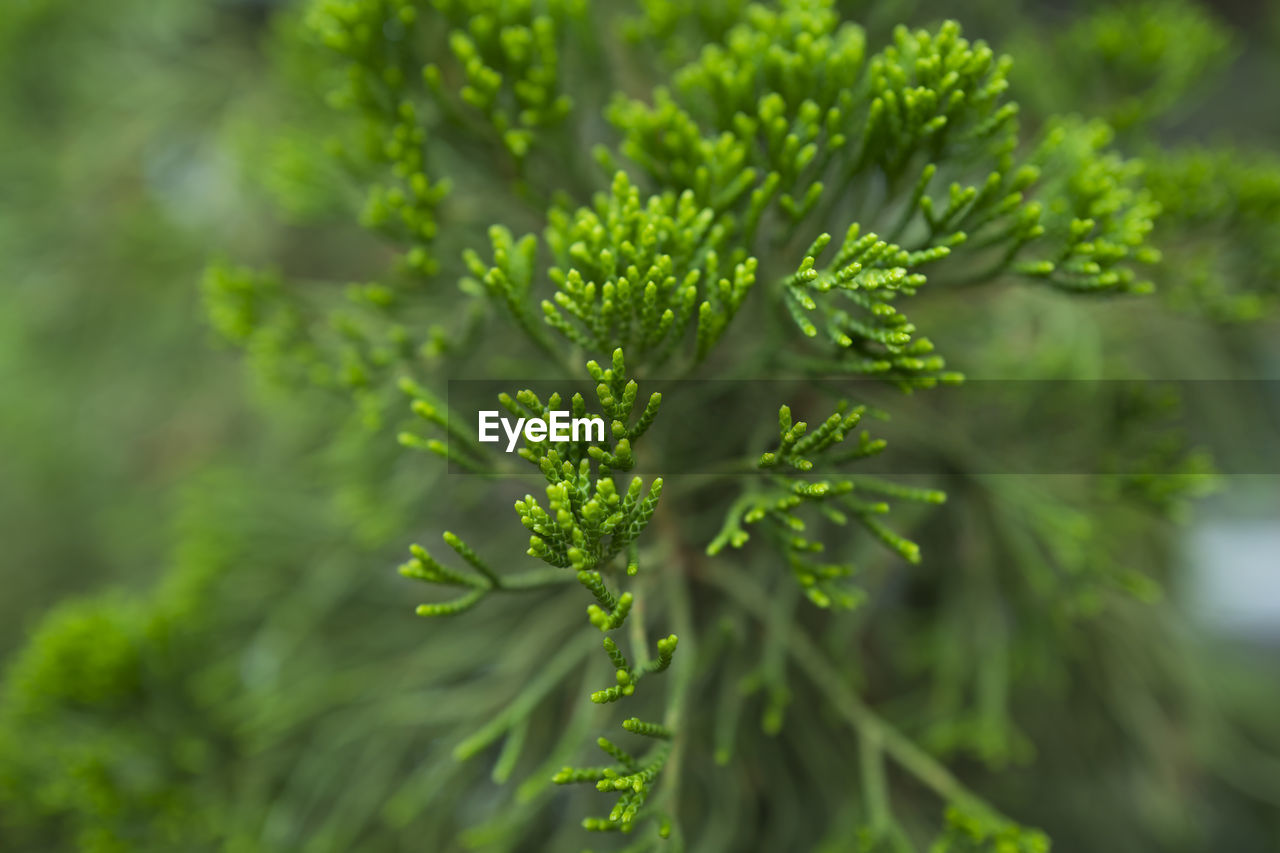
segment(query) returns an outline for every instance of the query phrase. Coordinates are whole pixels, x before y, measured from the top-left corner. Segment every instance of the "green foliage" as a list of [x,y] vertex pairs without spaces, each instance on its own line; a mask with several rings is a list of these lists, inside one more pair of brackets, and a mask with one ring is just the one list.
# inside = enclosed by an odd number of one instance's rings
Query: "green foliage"
[[[937,378],[957,379],[961,377],[940,373],[946,362],[939,356],[933,355],[933,344],[926,338],[913,338],[915,328],[892,303],[900,298],[914,296],[917,288],[925,282],[925,276],[915,268],[946,256],[950,251],[946,245],[912,253],[877,238],[874,233],[860,236],[858,223],[851,225],[839,250],[826,268],[818,270],[815,260],[830,242],[830,234],[821,234],[810,247],[795,274],[785,281],[784,298],[797,326],[808,337],[818,337],[820,329],[810,318],[809,312],[819,312],[824,336],[853,355],[840,363],[840,368],[849,372],[902,377],[904,383],[926,385]],[[844,298],[837,308],[826,295],[834,291]],[[815,296],[823,300],[821,307]]]
[[118,705],[136,696],[140,686],[138,650],[141,641],[137,616],[122,601],[106,600],[68,606],[49,614],[41,627],[41,632],[31,639],[26,657],[10,673],[11,684],[18,698],[13,707],[13,713],[32,718],[59,705],[73,707]]
[[[755,258],[734,263],[732,255],[727,260],[729,277],[719,275],[725,230],[711,209],[698,207],[691,192],[650,197],[645,204],[624,171],[616,173],[610,195],[599,195],[594,208],[581,208],[572,215],[553,207],[545,238],[558,265],[547,272],[555,287],[554,300],[542,300],[541,309],[546,323],[584,351],[596,353],[621,345],[653,366],[666,362],[692,327],[696,329],[696,360],[702,360],[721,335],[755,282]],[[526,307],[536,272],[536,241],[531,234],[515,242],[507,230],[496,227],[491,231],[495,266],[487,268],[473,252],[468,255],[469,267],[495,297],[508,307],[521,327],[541,340]]]
[[1022,72],[1019,76],[1019,93],[1043,114],[1061,110],[1063,103],[1086,98],[1092,110],[1121,131],[1161,118],[1187,104],[1190,96],[1233,57],[1235,37],[1207,8],[1188,0],[1140,0],[1104,5],[1033,44],[1018,44]]
[[[460,538],[446,531],[445,542],[478,573],[472,577],[442,565],[419,546],[413,546],[413,559],[400,568],[404,576],[445,586],[471,587],[462,597],[444,603],[419,605],[419,616],[456,615],[478,604],[488,592],[496,590],[528,590],[574,576],[595,600],[587,609],[589,622],[605,634],[624,628],[635,600],[632,592],[615,593],[605,575],[620,555],[626,556],[625,575],[634,576],[640,571],[637,542],[657,510],[664,482],[654,478],[646,493],[643,480],[636,476],[622,491],[613,475],[635,465],[631,444],[643,434],[656,417],[662,398],[656,393],[637,415],[638,384],[628,378],[623,349],[614,349],[610,368],[589,361],[587,371],[596,382],[598,402],[609,420],[612,442],[527,440],[519,455],[539,469],[547,481],[545,507],[531,494],[514,503],[521,522],[531,533],[528,554],[567,574],[535,572],[511,576],[497,574]],[[638,759],[601,737],[599,747],[617,760],[615,765],[597,768],[564,767],[552,780],[559,783],[596,781],[598,790],[623,792],[606,818],[586,818],[583,824],[586,829],[632,831],[669,755],[673,731],[665,725],[632,719],[623,725],[630,732],[662,741],[646,758]],[[605,705],[633,695],[642,678],[669,669],[679,639],[673,634],[656,642],[656,656],[650,660],[644,647],[632,650],[640,659],[633,666],[614,639],[605,635],[604,649],[614,669],[616,684],[591,692],[591,702]],[[562,407],[559,394],[544,402],[527,389],[513,398],[504,394],[499,402],[516,416],[540,419],[549,426],[549,413]],[[588,414],[584,399],[574,394],[571,413],[579,418]]]
[[931,849],[935,853],[1023,853],[1048,853],[1049,841],[1043,833],[979,815],[968,814],[956,808],[950,808],[946,815],[946,830]]
[[1034,159],[1042,174],[1059,176],[1043,216],[1044,233],[1055,249],[1047,261],[1025,269],[1031,274],[1045,274],[1054,285],[1073,291],[1148,293],[1154,288],[1149,281],[1135,281],[1132,263],[1149,264],[1158,262],[1161,254],[1146,243],[1159,207],[1146,190],[1135,188],[1143,164],[1126,160],[1107,149],[1113,134],[1104,124],[1069,121],[1052,125]]
[[1182,310],[1201,313],[1221,322],[1241,322],[1265,319],[1280,297],[1280,249],[1275,236],[1280,215],[1280,161],[1271,155],[1224,148],[1192,148],[1172,153],[1152,155],[1149,180],[1153,195],[1163,207],[1162,227],[1173,273],[1168,287],[1169,299]]
[[[1092,377],[1142,368],[1105,329],[1115,315],[1160,322],[1153,281],[1183,307],[1221,321],[1258,318],[1275,299],[1275,164],[1225,148],[1168,151],[1151,130],[1228,51],[1222,27],[1183,1],[1107,8],[1068,28],[1025,68],[950,21],[890,30],[844,21],[834,1],[590,4],[574,0],[312,0],[299,20],[281,18],[292,83],[270,97],[300,105],[326,87],[334,116],[266,120],[246,171],[284,199],[302,234],[262,234],[230,255],[269,258],[280,272],[218,264],[205,273],[208,321],[277,387],[284,433],[244,442],[243,477],[209,487],[236,511],[196,498],[171,575],[155,594],[93,598],[52,612],[8,672],[0,721],[0,840],[38,849],[572,849],[591,831],[628,833],[625,850],[837,849],[1041,852],[1049,841],[1031,822],[1088,839],[1081,849],[1154,847],[1170,837],[1136,803],[1187,803],[1187,790],[1145,790],[1152,780],[1193,778],[1220,795],[1186,743],[1220,733],[1211,718],[1165,721],[1195,680],[1185,660],[1161,647],[1169,528],[1213,484],[1211,459],[1163,421],[1177,401],[1100,393],[1111,419],[1089,450],[1104,471],[1059,478],[984,478],[984,449],[1019,432],[1058,430],[1069,417],[1049,394],[938,423],[911,403],[996,364],[1015,378]],[[686,378],[797,379],[789,406],[718,413],[755,432],[750,458],[694,477],[675,469],[648,431],[673,405],[648,389],[664,370]],[[480,443],[442,389],[460,375],[580,379],[583,361],[595,394],[500,394],[503,412],[548,427],[553,409],[605,420],[604,438],[526,438],[515,459]],[[1044,790],[1080,774],[1056,753],[1075,749],[1135,788],[1113,798],[1138,842],[1086,821],[1062,821],[1070,802],[987,771],[1044,760]],[[871,456],[893,461],[896,447],[863,430],[865,418],[892,415],[922,439],[920,484],[864,474]],[[1062,93],[1034,84],[1039,59],[1061,66]],[[822,378],[868,379],[825,403]],[[402,584],[368,567],[391,563],[408,546]],[[711,416],[688,427],[709,448],[720,439]],[[438,530],[448,552],[407,544]],[[791,413],[831,411],[812,427]],[[1023,78],[1030,111],[1010,100]]]
[[1199,4],[1182,0],[1142,0],[1100,7],[1059,32],[1027,35],[1017,41],[1026,73],[1018,76],[1020,95],[1043,117],[1070,107],[1102,116],[1145,155],[1144,184],[1162,213],[1154,242],[1166,256],[1160,289],[1170,306],[1225,324],[1263,320],[1274,303],[1274,241],[1276,166],[1272,157],[1218,133],[1212,145],[1192,143],[1171,147],[1152,136],[1159,126],[1181,122],[1226,82],[1227,65],[1243,50],[1246,40]]
[[[311,25],[327,45],[349,59],[350,87],[337,96],[344,107],[349,103],[371,113],[385,107],[384,93],[399,94],[409,81],[420,75],[439,98],[455,98],[483,115],[516,158],[523,156],[536,130],[560,121],[572,106],[571,98],[560,91],[556,31],[568,17],[582,14],[584,7],[580,2],[476,4],[446,0],[425,4],[399,0],[390,3],[337,0],[315,5]],[[461,85],[445,87],[443,70],[437,64],[419,65],[415,51],[419,24],[445,31]],[[403,49],[389,58],[383,51],[387,44],[403,43]],[[392,141],[386,150],[389,157],[404,153]],[[412,174],[415,163],[400,161],[397,168]],[[424,5],[439,19],[422,21]],[[411,135],[395,137],[395,141],[421,143]]]
[[184,567],[184,580],[143,599],[117,593],[63,603],[49,613],[6,675],[0,726],[0,831],[15,844],[39,848],[42,826],[62,825],[66,842],[79,849],[99,851],[201,849],[218,839],[229,792],[221,787],[220,762],[231,733],[209,718],[194,689],[182,680],[177,662],[185,655],[193,632],[204,624],[195,598],[208,590],[210,575],[194,562]]
[[[528,440],[519,452],[546,479],[545,498],[527,494],[514,506],[530,538],[527,553],[551,569],[501,572],[456,534],[444,538],[468,569],[450,568],[417,545],[400,573],[455,592],[457,597],[419,606],[420,615],[466,618],[497,592],[532,593],[575,578],[590,596],[589,622],[602,632],[615,683],[590,693],[596,705],[635,699],[641,679],[672,666],[675,634],[659,641],[650,660],[644,621],[657,600],[691,631],[683,579],[666,577],[660,599],[647,582],[646,538],[665,481],[617,478],[635,466],[634,444],[659,412],[660,396],[637,412],[639,386],[626,369],[651,371],[674,360],[687,371],[712,356],[761,276],[771,281],[772,312],[819,346],[791,357],[803,370],[875,376],[908,390],[961,380],[904,312],[928,293],[1018,278],[1040,280],[1068,293],[1143,294],[1152,288],[1135,270],[1161,258],[1147,240],[1160,206],[1142,184],[1142,165],[1111,150],[1112,130],[1100,122],[1055,118],[1027,145],[1007,93],[1011,62],[949,21],[935,29],[895,28],[891,44],[870,54],[863,29],[841,21],[830,4],[795,2],[744,8],[736,21],[701,17],[692,25],[718,35],[645,98],[613,94],[604,110],[621,142],[596,146],[596,159],[614,178],[583,207],[578,178],[541,190],[528,166],[532,150],[565,142],[558,130],[580,106],[560,90],[558,45],[567,19],[584,20],[584,9],[558,4],[503,7],[362,3],[321,4],[312,25],[349,63],[349,82],[336,99],[361,111],[375,143],[364,159],[390,169],[397,183],[374,182],[364,219],[407,250],[403,267],[433,281],[448,182],[426,178],[429,159],[448,158],[456,136],[474,147],[495,133],[513,161],[508,191],[543,217],[551,265],[541,274],[537,237],[489,221],[489,261],[462,239],[464,298],[499,308],[559,369],[589,355],[613,354],[610,367],[587,364],[609,432],[605,442]],[[921,548],[881,520],[893,499],[929,506],[943,503],[943,492],[854,475],[818,476],[815,467],[852,462],[886,449],[865,432],[847,446],[867,408],[846,401],[814,431],[780,409],[778,446],[761,456],[751,481],[725,485],[734,496],[708,555],[743,546],[757,523],[803,593],[819,607],[851,608],[870,594],[847,580],[857,572],[852,561],[824,557],[823,529],[843,542],[851,525],[910,564],[922,562]],[[400,330],[412,291],[370,285],[356,292],[384,312],[383,330],[339,319],[349,387],[374,384],[368,365],[398,373],[419,425],[400,439],[475,472],[505,473],[418,378],[432,373],[431,357],[466,349],[465,339],[412,346]],[[609,815],[584,821],[588,830],[630,829],[651,814],[666,838],[675,802],[650,809],[650,796],[687,728],[682,706],[691,674],[678,677],[659,723],[632,717],[623,728],[657,742],[641,757],[600,738],[613,765],[564,768],[554,779],[622,793]],[[1024,753],[1003,714],[967,718],[955,708],[925,738],[942,751],[979,745],[989,759]],[[941,849],[1037,849],[1043,842],[995,816],[981,821],[952,818]],[[773,618],[765,665],[743,684],[769,687],[764,729],[777,734],[788,702],[780,613]],[[223,326],[241,339],[253,339],[254,315],[268,316],[251,288],[221,286]],[[583,396],[541,398],[526,390],[498,401],[514,417],[549,422],[549,411],[568,406],[575,418],[589,414]],[[476,745],[510,732],[495,776],[508,777],[526,731],[513,712],[496,718]],[[630,32],[676,32],[692,22],[652,3]],[[1127,484],[1162,507],[1186,492],[1147,482]],[[447,42],[459,69],[451,74],[416,51]],[[388,330],[399,343],[384,354],[365,344]],[[822,265],[832,220],[846,236]],[[488,131],[459,116],[459,101],[483,115]],[[630,657],[609,634],[630,625]],[[821,231],[802,254],[795,248],[807,229]],[[654,191],[644,191],[626,163],[637,165]]]
[[[814,507],[826,522],[840,527],[853,520],[910,564],[920,562],[920,547],[891,530],[876,517],[890,512],[886,497],[936,504],[946,501],[942,492],[897,485],[874,478],[815,479],[771,472],[761,485],[749,489],[730,507],[721,530],[706,549],[712,557],[728,545],[741,548],[750,537],[744,526],[764,522],[772,542],[784,555],[793,575],[811,601],[819,607],[853,608],[862,598],[862,592],[841,587],[837,582],[857,572],[853,564],[816,562],[815,555],[823,553],[825,545],[804,535],[808,526],[798,513],[804,508]],[[784,405],[779,411],[779,447],[762,455],[757,466],[766,471],[785,466],[803,473],[813,470],[815,457],[824,465],[835,465],[877,454],[884,449],[884,442],[871,439],[867,431],[860,432],[857,447],[845,449],[838,448],[860,422],[866,407],[853,407],[843,400],[835,412],[810,433],[806,421],[792,422],[790,408]]]

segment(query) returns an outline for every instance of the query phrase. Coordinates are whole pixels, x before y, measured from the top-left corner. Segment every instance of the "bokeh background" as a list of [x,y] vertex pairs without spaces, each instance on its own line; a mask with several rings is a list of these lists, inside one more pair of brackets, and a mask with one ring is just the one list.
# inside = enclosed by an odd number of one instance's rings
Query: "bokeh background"
[[[391,442],[323,394],[299,398],[245,372],[241,358],[212,334],[199,287],[205,265],[222,257],[342,280],[385,264],[385,249],[350,225],[351,200],[318,155],[330,122],[316,53],[297,39],[299,4],[266,0],[4,0],[0,6],[0,664],[6,675],[0,742],[0,850],[446,850],[462,844],[520,847],[490,822],[487,835],[458,836],[488,814],[487,794],[464,795],[488,770],[444,770],[451,745],[422,727],[423,710],[453,700],[439,685],[493,651],[428,645],[410,607],[417,599],[392,572],[434,476],[404,462]],[[1028,821],[1047,827],[1064,850],[1280,850],[1280,489],[1276,476],[1233,474],[1170,536],[1169,655],[1197,657],[1197,695],[1216,699],[1194,713],[1231,715],[1231,727],[1166,726],[1160,707],[1132,710],[1151,742],[1132,746],[1168,758],[1155,783],[1050,754],[1051,776],[1018,769],[991,789],[1032,804]],[[892,24],[959,15],[968,33],[1013,54],[1027,116],[1074,110],[1111,119],[1121,145],[1140,155],[1152,140],[1274,157],[1280,144],[1280,8],[1271,2],[1074,4],[978,1],[957,6],[905,2],[840,4],[881,40]],[[1280,379],[1280,326],[1265,308],[1194,324],[1177,306],[1160,313],[1117,310],[1148,366],[1171,377]],[[1166,22],[1175,11],[1192,20],[1180,38],[1116,45],[1112,63],[1075,53],[1086,22],[1119,5]],[[1275,290],[1280,211],[1230,225],[1241,237],[1237,267],[1256,276],[1245,285]],[[551,835],[554,813],[526,849],[575,849],[581,839]],[[1142,681],[1151,663],[1137,653],[1104,677]],[[1195,753],[1206,777],[1182,777],[1181,753]],[[1207,730],[1230,732],[1226,741],[1196,741]],[[1275,414],[1275,395],[1255,403]]]

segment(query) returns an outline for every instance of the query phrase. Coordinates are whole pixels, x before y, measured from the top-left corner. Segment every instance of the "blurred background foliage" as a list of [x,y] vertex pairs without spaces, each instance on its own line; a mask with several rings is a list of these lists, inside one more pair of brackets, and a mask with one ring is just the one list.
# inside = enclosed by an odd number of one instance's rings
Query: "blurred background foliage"
[[[455,482],[443,508],[433,470],[399,454],[375,399],[357,411],[324,391],[285,389],[287,377],[246,380],[238,360],[211,335],[198,281],[207,260],[229,257],[324,280],[358,279],[389,264],[388,250],[349,222],[361,202],[325,149],[335,118],[323,99],[338,69],[298,34],[302,9],[271,1],[7,0],[0,16],[0,509],[0,656],[6,671],[0,708],[0,850],[568,850],[582,846],[579,800],[550,792],[547,779],[601,723],[582,688],[540,704],[524,735],[552,758],[520,762],[516,791],[493,784],[488,763],[453,761],[453,747],[515,696],[517,673],[575,673],[587,654],[577,634],[579,603],[556,597],[500,608],[466,633],[413,618],[417,595],[390,570],[416,534],[464,519],[486,484]],[[1280,848],[1280,681],[1274,647],[1193,631],[1177,598],[1184,553],[1173,527],[1124,513],[1033,518],[1038,486],[1006,482],[967,496],[962,482],[950,491],[953,513],[920,523],[920,543],[969,541],[968,565],[999,562],[988,549],[1018,547],[1015,541],[962,535],[992,525],[1048,527],[1066,552],[1091,525],[1122,562],[1170,584],[1173,601],[1115,603],[1091,630],[1064,632],[1033,624],[1006,645],[1031,687],[1015,690],[983,680],[986,638],[937,627],[972,618],[974,584],[1005,584],[998,574],[932,572],[897,592],[919,609],[864,611],[820,627],[833,650],[859,637],[872,669],[877,658],[960,685],[972,674],[1000,696],[877,696],[936,753],[953,757],[968,783],[1022,821],[1047,829],[1059,850],[1272,850]],[[1156,240],[1166,254],[1157,302],[1070,303],[1050,293],[1006,289],[978,300],[946,294],[913,315],[946,350],[967,352],[969,376],[1275,377],[1280,357],[1274,307],[1280,295],[1280,80],[1280,14],[1262,2],[1205,6],[1188,0],[1060,4],[978,0],[965,6],[901,0],[839,4],[879,44],[897,23],[926,24],[950,14],[1017,60],[1013,86],[1029,128],[1063,111],[1107,118],[1124,153],[1145,157],[1151,187],[1165,209]],[[822,714],[796,711],[819,701],[794,684],[796,725],[754,746],[733,781],[691,770],[699,849],[797,849],[798,838],[834,851],[857,849],[843,766],[799,766],[787,756],[820,754]],[[725,28],[737,3],[711,4],[688,16],[651,2],[633,35],[656,40],[664,64],[683,62]],[[1274,480],[1230,477],[1208,513],[1277,516]],[[905,821],[934,821],[927,797],[907,787],[894,795]],[[769,803],[760,836],[743,836],[733,803]],[[235,315],[211,318],[235,339]],[[759,698],[743,699],[745,717],[762,714]],[[1033,574],[1035,555],[1019,554],[1018,570]],[[274,364],[270,341],[249,357]],[[727,620],[725,644],[746,629]]]

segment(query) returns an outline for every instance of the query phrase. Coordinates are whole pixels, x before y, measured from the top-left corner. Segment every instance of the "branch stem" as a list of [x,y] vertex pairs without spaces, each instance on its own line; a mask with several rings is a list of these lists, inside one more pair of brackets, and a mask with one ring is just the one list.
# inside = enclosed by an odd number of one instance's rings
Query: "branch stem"
[[[857,731],[864,744],[881,750],[897,764],[946,801],[968,809],[1002,819],[1007,819],[965,786],[944,766],[868,707],[847,684],[840,672],[831,664],[818,646],[796,625],[792,623],[786,637],[788,650],[798,666],[827,698],[838,714]],[[768,596],[757,583],[745,574],[731,571],[708,560],[700,568],[698,576],[726,594],[764,625],[768,623],[771,608]]]

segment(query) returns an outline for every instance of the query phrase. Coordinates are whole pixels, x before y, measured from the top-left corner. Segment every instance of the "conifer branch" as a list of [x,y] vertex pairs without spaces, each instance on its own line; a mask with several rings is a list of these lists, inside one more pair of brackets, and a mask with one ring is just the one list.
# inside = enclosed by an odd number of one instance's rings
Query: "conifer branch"
[[[642,395],[636,375],[727,367],[741,351],[718,355],[747,315],[751,343],[778,349],[768,360],[802,372],[874,377],[909,392],[964,378],[917,323],[933,293],[1019,281],[1088,296],[1146,294],[1153,286],[1140,271],[1162,259],[1150,236],[1162,206],[1189,243],[1230,210],[1258,246],[1275,240],[1271,163],[1239,168],[1222,155],[1155,161],[1153,172],[1112,150],[1113,130],[1104,122],[1054,118],[1027,136],[1010,93],[1012,61],[948,20],[931,29],[894,28],[888,44],[874,44],[828,0],[703,4],[646,0],[628,24],[631,35],[667,38],[672,74],[645,90],[577,79],[574,61],[606,54],[608,16],[577,0],[316,0],[308,26],[345,66],[348,78],[331,100],[356,116],[361,132],[338,155],[366,197],[362,221],[396,246],[397,262],[385,281],[348,286],[340,309],[271,275],[215,267],[205,285],[211,316],[222,333],[279,373],[349,393],[371,424],[381,424],[397,388],[410,403],[399,441],[473,473],[508,473],[432,392],[443,359],[473,354],[496,316],[571,376],[583,357],[596,397],[503,393],[499,406],[533,423],[567,407],[575,418],[598,412],[608,426],[602,439],[525,439],[517,454],[546,481],[514,504],[539,570],[506,571],[451,532],[443,536],[461,563],[449,567],[415,544],[401,574],[448,590],[451,599],[419,607],[424,616],[463,615],[494,593],[559,589],[580,597],[591,627],[560,643],[546,673],[532,677],[507,708],[457,748],[467,758],[503,739],[491,776],[512,779],[532,738],[531,714],[598,641],[613,682],[586,681],[581,705],[590,708],[657,694],[652,677],[670,671],[662,718],[625,717],[626,743],[596,740],[609,763],[565,767],[519,789],[530,799],[547,783],[589,783],[616,797],[608,814],[583,821],[588,830],[630,832],[643,821],[679,843],[680,766],[698,753],[688,713],[695,676],[738,650],[731,638],[701,638],[702,659],[689,577],[709,581],[731,614],[745,611],[765,627],[758,665],[729,664],[719,686],[712,746],[717,763],[731,762],[745,693],[764,692],[763,730],[781,735],[790,694],[788,666],[799,666],[858,736],[868,828],[876,844],[903,840],[889,797],[889,764],[917,778],[951,806],[937,849],[1041,850],[1044,840],[993,811],[930,755],[871,710],[795,621],[799,591],[820,608],[854,609],[867,595],[847,554],[829,554],[828,530],[851,530],[915,565],[922,549],[885,520],[893,503],[943,504],[945,495],[843,470],[886,447],[860,427],[869,410],[846,401],[813,426],[780,407],[777,441],[748,463],[753,475],[723,490],[728,510],[706,554],[745,547],[756,531],[794,579],[769,599],[758,579],[684,559],[664,477],[631,477],[663,397]],[[1129,443],[1145,417],[1131,411],[1116,426],[1114,451],[1155,460],[1160,477],[1099,477],[1100,490],[1171,514],[1202,487],[1209,464],[1181,441]],[[1212,270],[1190,269],[1173,294],[1230,319],[1256,315],[1271,293],[1263,263],[1244,294]],[[1070,507],[1044,500],[1059,516],[1015,518],[1002,545],[1039,572],[1085,552],[1064,547]],[[1220,48],[1210,33],[1161,63],[1154,94],[1182,90]],[[1116,32],[1134,33],[1144,45],[1165,43],[1162,26],[1102,13],[1065,42],[1096,51]],[[992,707],[1005,711],[1006,639],[994,629],[972,674]],[[600,107],[618,142],[594,147],[604,181],[584,174],[580,147]],[[942,435],[930,444],[959,469],[982,453]],[[471,202],[499,184],[507,205],[488,217]],[[461,312],[461,336],[419,320]],[[1130,129],[1143,120],[1133,103],[1110,116]],[[1115,571],[1110,580],[1143,595],[1143,579]],[[572,758],[568,731],[554,749],[554,766]],[[980,723],[957,715],[948,731],[965,735]],[[485,168],[461,168],[476,150]],[[657,518],[659,548],[645,545]],[[676,630],[648,635],[665,618]]]

